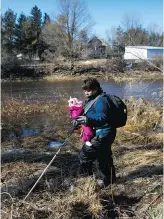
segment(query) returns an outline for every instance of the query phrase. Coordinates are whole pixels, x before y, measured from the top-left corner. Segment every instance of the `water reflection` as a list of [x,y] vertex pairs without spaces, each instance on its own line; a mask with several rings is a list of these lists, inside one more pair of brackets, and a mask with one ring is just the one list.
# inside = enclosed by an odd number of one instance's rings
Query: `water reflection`
[[[63,100],[67,100],[70,96],[79,98],[83,100],[83,92],[81,88],[82,81],[62,81],[53,82],[40,81],[36,82],[8,82],[2,83],[1,87],[2,93],[2,100],[5,95],[18,99],[23,100],[31,100],[35,101],[44,102],[48,101],[57,102]],[[162,81],[146,82],[137,82],[132,84],[128,82],[124,82],[120,83],[100,81],[102,87],[105,92],[117,95],[121,97],[128,98],[131,96],[134,96],[134,98],[143,98],[147,100],[162,100]]]
[[128,98],[132,96],[137,99],[142,98],[143,98],[146,100],[154,101],[158,100],[162,101],[162,81],[156,81],[154,82],[143,82],[131,83],[123,82],[118,84],[116,83],[102,83],[102,86],[105,92],[106,91],[108,93],[114,94],[124,98]]
[[38,129],[29,129],[21,128],[17,131],[19,131],[19,136],[18,134],[14,132],[10,132],[8,137],[8,141],[9,139],[11,141],[21,137],[30,136],[39,135],[41,131]]
[[[44,103],[52,101],[53,103],[62,101],[63,99],[66,103],[69,98],[69,96],[76,97],[80,99],[84,99],[83,92],[81,88],[82,81],[49,82],[43,81],[36,82],[6,82],[1,84],[2,98],[2,103],[5,96],[8,96],[15,99],[24,100],[44,102]],[[162,81],[146,82],[137,82],[133,84],[125,82],[119,83],[112,82],[100,81],[102,87],[105,92],[117,95],[121,97],[128,98],[132,96],[135,98],[144,98],[145,100],[158,101],[162,103]],[[13,140],[20,137],[38,135],[42,133],[46,134],[50,132],[50,131],[55,133],[55,128],[60,128],[58,122],[53,118],[47,115],[36,115],[33,117],[29,117],[28,121],[28,125],[29,129],[25,128],[21,129],[21,131],[17,133],[11,132],[9,135],[9,140]],[[64,117],[68,117],[68,115],[61,115]],[[65,128],[67,128],[68,124],[67,123]]]

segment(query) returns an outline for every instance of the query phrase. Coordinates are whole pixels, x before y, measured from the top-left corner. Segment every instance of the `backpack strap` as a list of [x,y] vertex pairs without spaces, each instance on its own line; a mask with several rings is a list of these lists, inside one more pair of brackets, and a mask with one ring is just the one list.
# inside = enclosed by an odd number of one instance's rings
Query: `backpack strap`
[[87,115],[86,114],[88,111],[92,106],[98,99],[101,95],[98,95],[95,99],[91,100],[88,104],[87,103],[84,109],[84,111],[83,115]]

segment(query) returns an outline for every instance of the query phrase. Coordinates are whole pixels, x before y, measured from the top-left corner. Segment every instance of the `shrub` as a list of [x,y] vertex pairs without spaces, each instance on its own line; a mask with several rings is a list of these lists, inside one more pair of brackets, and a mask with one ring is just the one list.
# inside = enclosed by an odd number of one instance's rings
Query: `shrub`
[[109,72],[124,72],[124,63],[122,59],[118,58],[113,58],[115,59],[108,59],[106,63],[106,71]]
[[2,49],[1,58],[1,74],[2,78],[9,77],[9,76],[13,76],[12,74],[12,70],[19,66],[19,61],[14,54],[11,53],[10,55],[7,51],[3,50]]

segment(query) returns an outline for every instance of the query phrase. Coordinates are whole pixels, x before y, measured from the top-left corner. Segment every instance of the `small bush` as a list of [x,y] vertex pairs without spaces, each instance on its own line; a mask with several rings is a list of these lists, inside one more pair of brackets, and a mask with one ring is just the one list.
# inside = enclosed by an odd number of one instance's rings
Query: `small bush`
[[106,72],[124,72],[124,63],[122,59],[116,58],[114,59],[108,59],[106,63],[106,67],[105,65],[106,69]]
[[2,78],[13,76],[14,75],[11,75],[13,69],[17,68],[20,64],[19,61],[14,54],[9,54],[7,51],[3,50],[2,49],[1,58],[1,74]]
[[131,69],[142,71],[159,71],[161,70],[162,72],[163,66],[163,62],[162,57],[157,57],[153,60],[142,60],[144,61],[139,60],[138,62],[134,60],[131,60],[130,63],[132,63]]

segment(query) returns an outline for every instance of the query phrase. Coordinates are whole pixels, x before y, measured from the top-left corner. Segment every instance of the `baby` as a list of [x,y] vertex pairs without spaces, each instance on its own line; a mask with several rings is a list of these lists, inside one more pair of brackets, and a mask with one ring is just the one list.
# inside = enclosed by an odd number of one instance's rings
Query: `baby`
[[[76,119],[78,116],[82,115],[84,109],[83,108],[83,102],[78,100],[79,99],[70,97],[69,101],[68,99],[69,107],[68,105],[69,114],[72,119]],[[82,125],[82,131],[81,136],[82,142],[88,142],[88,144],[90,140],[93,135],[93,133],[92,128],[88,126]]]
[[83,102],[78,100],[77,98],[72,98],[70,97],[69,101],[68,99],[69,107],[68,105],[69,114],[72,119],[75,119],[82,114],[83,110]]

